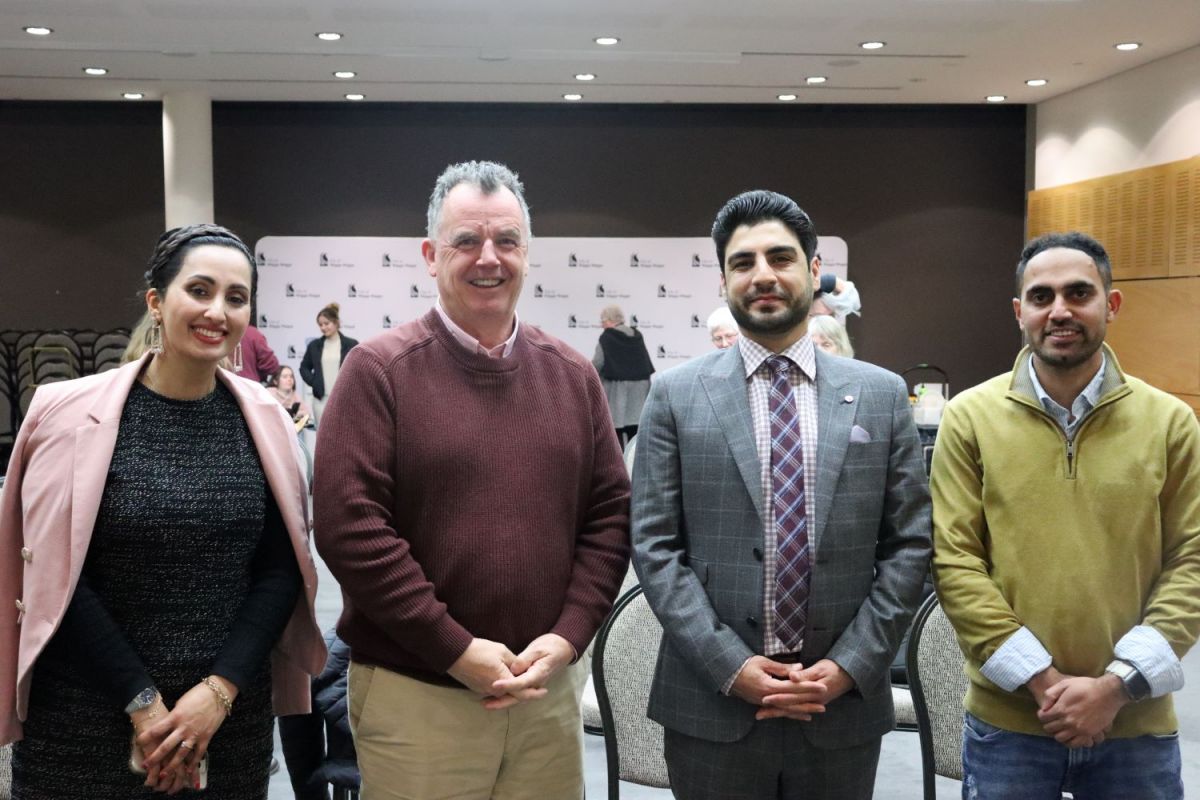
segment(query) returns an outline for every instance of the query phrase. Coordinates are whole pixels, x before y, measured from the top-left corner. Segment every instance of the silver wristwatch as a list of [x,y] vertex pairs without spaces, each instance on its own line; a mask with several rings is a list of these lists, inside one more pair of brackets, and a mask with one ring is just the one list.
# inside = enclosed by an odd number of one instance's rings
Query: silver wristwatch
[[1137,702],[1147,698],[1150,694],[1150,687],[1144,676],[1131,664],[1119,659],[1115,659],[1105,668],[1105,672],[1114,675],[1120,679],[1125,690],[1132,701]]
[[137,711],[143,710],[153,705],[159,697],[159,692],[155,687],[151,686],[140,691],[130,702],[124,709],[124,713],[131,714]]

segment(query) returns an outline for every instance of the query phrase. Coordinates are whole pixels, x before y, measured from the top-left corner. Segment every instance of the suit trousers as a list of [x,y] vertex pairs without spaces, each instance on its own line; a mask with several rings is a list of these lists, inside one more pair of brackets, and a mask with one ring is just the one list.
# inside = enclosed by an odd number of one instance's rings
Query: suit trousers
[[715,742],[694,738],[669,729],[665,730],[664,751],[672,791],[677,800],[872,800],[881,743],[880,737],[861,745],[845,748],[827,749],[813,745],[801,730],[802,722],[784,719],[757,721],[744,738],[734,742]]
[[484,709],[479,695],[467,689],[434,685],[382,668],[351,662],[349,673],[349,712],[362,780],[362,800],[560,800],[581,800],[584,794],[580,700],[587,667],[579,662],[564,669],[549,682],[547,696],[498,711]]

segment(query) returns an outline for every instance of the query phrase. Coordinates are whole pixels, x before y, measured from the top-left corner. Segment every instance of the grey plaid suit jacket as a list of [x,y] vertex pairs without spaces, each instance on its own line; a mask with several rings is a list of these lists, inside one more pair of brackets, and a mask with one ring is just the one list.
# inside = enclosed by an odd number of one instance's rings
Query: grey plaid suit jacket
[[[667,728],[704,740],[730,742],[744,738],[754,723],[755,706],[719,691],[752,654],[762,654],[763,558],[774,557],[773,550],[764,553],[761,479],[743,363],[738,347],[712,353],[665,372],[654,382],[641,419],[633,474],[632,525],[635,567],[649,603],[665,628],[648,707],[649,716]],[[858,745],[891,729],[894,717],[887,668],[917,604],[930,553],[930,502],[920,446],[903,382],[897,375],[863,362],[830,356],[817,349],[818,438],[814,518],[808,527],[813,556],[807,631],[800,656],[804,665],[829,657],[849,673],[857,685],[809,722],[800,723],[813,745],[834,748]]]

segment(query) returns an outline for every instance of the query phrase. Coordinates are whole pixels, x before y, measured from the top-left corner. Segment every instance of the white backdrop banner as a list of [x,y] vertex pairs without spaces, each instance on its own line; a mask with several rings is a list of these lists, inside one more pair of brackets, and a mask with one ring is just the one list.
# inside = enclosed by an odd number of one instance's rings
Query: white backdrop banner
[[[516,310],[522,324],[535,324],[591,358],[601,331],[599,315],[604,306],[620,305],[628,322],[642,332],[658,372],[708,351],[712,347],[705,324],[709,313],[725,302],[719,291],[720,274],[710,238],[589,238],[545,237],[531,240],[529,269]],[[263,237],[256,246],[259,274],[257,299],[258,325],[282,363],[297,369],[308,342],[319,335],[316,314],[329,302],[339,303],[343,334],[362,341],[428,312],[438,295],[420,252],[421,237]],[[824,271],[847,277],[848,247],[842,238],[823,236],[818,240]]]

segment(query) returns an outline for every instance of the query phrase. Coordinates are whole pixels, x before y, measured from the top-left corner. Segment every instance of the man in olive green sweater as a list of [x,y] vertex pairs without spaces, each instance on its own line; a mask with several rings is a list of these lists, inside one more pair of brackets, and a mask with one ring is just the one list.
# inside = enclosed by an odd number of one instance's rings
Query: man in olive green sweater
[[1039,800],[1071,792],[1081,798],[1183,798],[1177,725],[1170,694],[1184,685],[1180,660],[1200,633],[1200,426],[1188,405],[1124,373],[1103,338],[1122,303],[1103,246],[1081,233],[1045,235],[1027,244],[1018,266],[1014,313],[1027,341],[1012,371],[960,394],[947,406],[937,440],[931,478],[934,507],[934,573],[940,599],[966,657],[969,679],[964,736],[964,798]]

